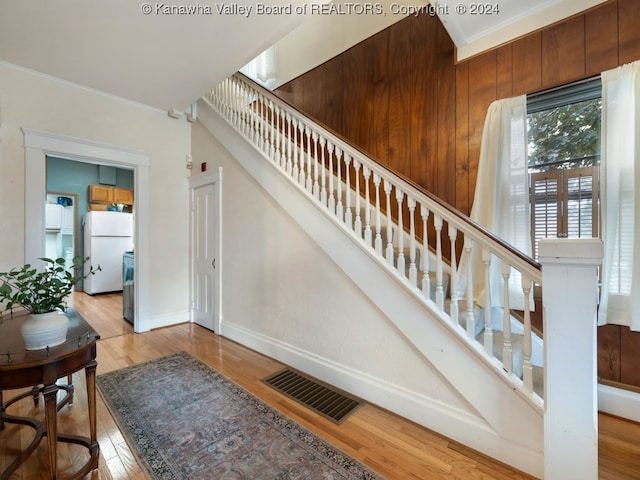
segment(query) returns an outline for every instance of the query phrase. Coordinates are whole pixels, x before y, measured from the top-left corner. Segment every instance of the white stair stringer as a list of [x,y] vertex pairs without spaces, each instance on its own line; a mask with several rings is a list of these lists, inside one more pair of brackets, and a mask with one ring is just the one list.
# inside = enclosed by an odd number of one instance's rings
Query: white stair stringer
[[[347,230],[310,194],[283,174],[276,165],[266,158],[208,105],[203,104],[199,110],[199,119],[219,141],[289,216],[295,220],[298,224],[393,324],[406,341],[410,342],[477,414],[473,419],[456,411],[422,411],[398,406],[383,392],[370,394],[366,400],[395,412],[483,453],[541,478],[543,469],[543,416],[542,405],[520,393],[497,360],[487,357],[480,344],[469,341],[463,328],[453,324],[437,310],[433,301],[424,299],[418,291],[397,275],[395,269],[379,259],[353,232]],[[278,353],[271,351],[270,355],[278,357]]]

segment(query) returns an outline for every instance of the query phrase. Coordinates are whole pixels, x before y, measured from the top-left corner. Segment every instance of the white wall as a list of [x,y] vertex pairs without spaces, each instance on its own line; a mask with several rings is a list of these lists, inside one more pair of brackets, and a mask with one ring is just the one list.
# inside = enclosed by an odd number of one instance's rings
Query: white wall
[[31,172],[26,171],[22,128],[72,137],[146,153],[149,157],[148,227],[149,283],[147,287],[149,292],[148,321],[145,329],[188,320],[188,190],[185,158],[190,152],[190,125],[184,120],[173,120],[164,112],[11,66],[0,62],[0,232],[0,271],[19,265],[25,261],[25,179]]

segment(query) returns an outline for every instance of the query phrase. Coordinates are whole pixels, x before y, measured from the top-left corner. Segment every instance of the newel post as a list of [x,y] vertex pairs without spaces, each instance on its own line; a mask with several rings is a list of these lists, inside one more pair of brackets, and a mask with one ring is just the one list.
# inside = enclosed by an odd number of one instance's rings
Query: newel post
[[603,258],[603,243],[597,239],[566,239],[541,239],[539,245],[539,260],[542,265],[543,322],[545,349],[544,362],[545,368],[544,391],[544,479],[555,479],[598,480],[597,354],[596,327],[598,288],[598,268]]

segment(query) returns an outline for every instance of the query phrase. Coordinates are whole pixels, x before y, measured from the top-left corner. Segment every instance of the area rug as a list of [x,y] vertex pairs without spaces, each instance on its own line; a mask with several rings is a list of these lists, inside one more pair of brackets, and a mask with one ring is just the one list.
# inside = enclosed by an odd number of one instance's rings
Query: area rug
[[185,352],[97,376],[97,383],[101,394],[117,422],[130,447],[152,479],[248,479],[252,480],[319,479],[327,480],[350,479],[381,479],[383,478],[293,421],[287,418],[220,373]]

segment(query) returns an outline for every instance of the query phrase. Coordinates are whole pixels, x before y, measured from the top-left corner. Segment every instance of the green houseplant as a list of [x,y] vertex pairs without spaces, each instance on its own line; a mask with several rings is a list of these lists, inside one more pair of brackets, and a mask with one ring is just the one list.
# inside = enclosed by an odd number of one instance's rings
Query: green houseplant
[[0,302],[4,303],[5,310],[13,310],[17,305],[32,314],[24,321],[21,329],[27,350],[33,350],[59,344],[65,341],[68,321],[66,316],[58,314],[67,310],[66,300],[75,286],[83,279],[99,271],[100,267],[95,268],[91,266],[84,268],[89,259],[76,256],[73,260],[73,266],[68,269],[64,258],[52,259],[48,258],[40,258],[44,263],[44,268],[39,270],[30,264],[4,272],[0,272]]

